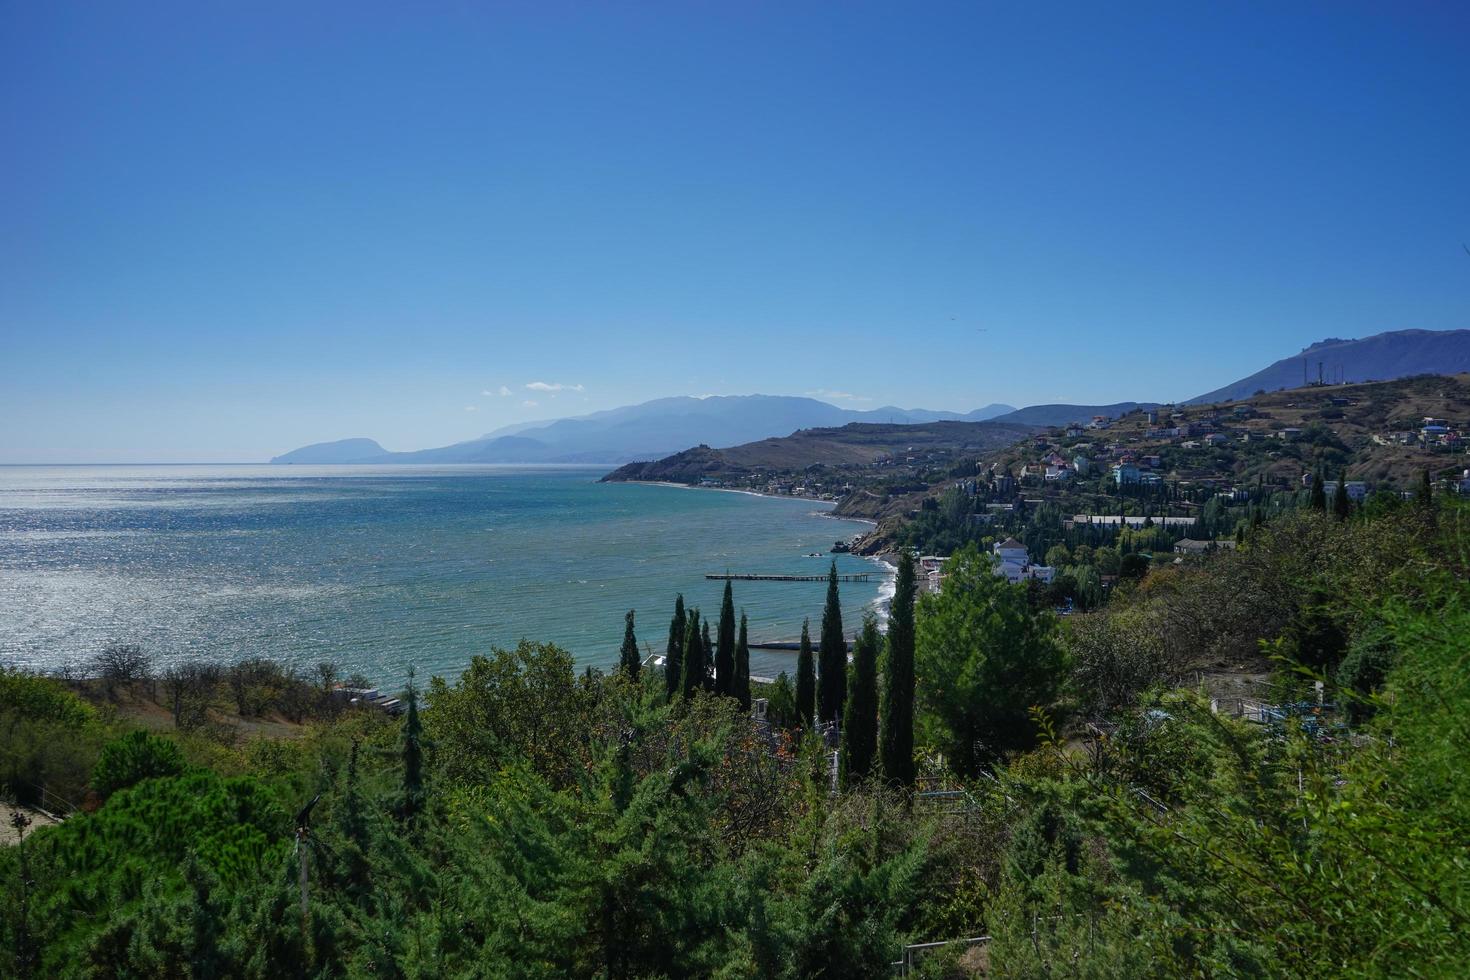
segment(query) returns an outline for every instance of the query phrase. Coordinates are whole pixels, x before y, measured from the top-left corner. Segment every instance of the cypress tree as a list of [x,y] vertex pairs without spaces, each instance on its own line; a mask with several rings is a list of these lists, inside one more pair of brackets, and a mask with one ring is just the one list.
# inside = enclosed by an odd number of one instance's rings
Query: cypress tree
[[1333,515],[1340,520],[1345,520],[1350,514],[1350,504],[1347,492],[1347,472],[1344,467],[1340,474],[1337,491],[1334,495],[1333,504]]
[[714,661],[714,692],[723,695],[733,695],[735,683],[735,665],[736,625],[732,586],[730,581],[726,579],[717,632],[717,646]]
[[407,823],[413,823],[424,805],[422,734],[422,728],[417,707],[417,693],[414,681],[414,671],[410,669],[407,697],[408,707],[403,733],[402,759],[404,772],[403,779],[403,797],[399,811]]
[[1432,503],[1433,493],[1430,472],[1426,468],[1421,475],[1421,483],[1416,494],[1416,503],[1427,506]]
[[1323,467],[1319,465],[1314,476],[1310,499],[1310,508],[1320,512],[1325,512],[1327,508],[1325,492],[1325,472]]
[[751,706],[750,671],[748,637],[748,619],[743,610],[740,619],[739,632],[735,650],[734,685],[733,695],[739,700],[742,710],[748,712]]
[[635,610],[629,610],[625,617],[625,632],[620,652],[620,666],[630,679],[637,681],[641,665],[635,631]]
[[703,644],[700,629],[700,611],[696,608],[688,612],[684,646],[683,673],[681,680],[681,692],[686,697],[691,696],[702,684],[705,672]]
[[914,778],[913,749],[913,722],[915,687],[914,661],[916,572],[913,553],[905,547],[900,554],[889,620],[888,647],[883,684],[882,721],[880,746],[883,775],[888,781],[904,787],[912,786]]
[[804,619],[801,636],[798,660],[795,693],[798,718],[802,725],[809,728],[813,723],[816,692],[816,680],[813,650],[810,636],[809,619]]
[[667,645],[664,670],[667,696],[671,699],[681,690],[683,667],[683,655],[686,638],[686,614],[683,597],[680,593],[676,599],[675,611],[670,627]]
[[876,665],[880,640],[875,618],[869,613],[864,619],[863,627],[854,644],[851,681],[842,722],[842,747],[839,776],[842,786],[846,788],[859,784],[872,775],[878,739],[878,711]]
[[827,722],[838,720],[842,714],[846,691],[847,646],[843,633],[836,566],[834,560],[830,566],[826,603],[823,615],[818,652],[818,716],[820,721]]
[[713,662],[714,650],[711,640],[709,620],[705,619],[702,624],[702,646],[701,669],[698,679],[700,687],[705,690],[713,690],[713,683],[711,667]]

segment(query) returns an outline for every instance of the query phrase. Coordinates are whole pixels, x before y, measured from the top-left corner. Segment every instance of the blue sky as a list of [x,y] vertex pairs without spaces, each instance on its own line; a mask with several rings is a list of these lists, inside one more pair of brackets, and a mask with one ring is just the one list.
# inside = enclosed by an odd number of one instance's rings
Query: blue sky
[[319,439],[370,435],[394,450],[444,444],[524,419],[562,416],[671,394],[828,392],[839,405],[969,409],[986,403],[1186,398],[1247,374],[1322,337],[1470,326],[1470,15],[1458,4],[551,3],[356,3],[0,4],[0,461],[256,460]]

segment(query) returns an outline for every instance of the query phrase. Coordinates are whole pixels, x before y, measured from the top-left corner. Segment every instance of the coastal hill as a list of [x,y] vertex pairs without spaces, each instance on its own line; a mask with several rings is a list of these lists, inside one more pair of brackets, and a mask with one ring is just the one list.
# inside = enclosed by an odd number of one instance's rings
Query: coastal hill
[[656,461],[629,463],[603,478],[605,482],[646,481],[747,486],[755,490],[763,479],[811,474],[810,489],[817,493],[830,485],[833,489],[855,480],[892,479],[896,474],[902,483],[913,483],[919,469],[947,470],[956,463],[1012,444],[1037,430],[1017,423],[939,421],[913,424],[852,423],[841,427],[802,430],[782,438],[771,438],[726,448],[694,447]]
[[[735,445],[813,428],[837,427],[854,422],[909,424],[942,421],[981,421],[1015,410],[1010,405],[994,404],[966,413],[887,407],[861,411],[842,408],[808,397],[750,395],[664,398],[566,419],[510,425],[475,439],[447,446],[410,452],[387,453],[369,439],[312,445],[277,458],[272,462],[469,463],[613,463],[658,458],[696,444]],[[368,445],[364,452],[356,455],[337,448],[348,443]]]
[[350,438],[335,441],[312,444],[273,458],[270,462],[274,464],[338,464],[358,462],[373,457],[387,456],[387,451],[372,438]]
[[1400,330],[1354,340],[1331,338],[1318,342],[1247,377],[1191,399],[1189,404],[1202,404],[1241,399],[1256,393],[1295,388],[1320,380],[1328,383],[1391,380],[1425,373],[1454,374],[1470,371],[1470,330],[1435,331],[1419,330]]
[[996,416],[992,421],[1039,426],[1055,426],[1073,423],[1088,423],[1096,416],[1115,418],[1140,409],[1156,408],[1158,403],[1144,403],[1129,401],[1106,405],[1044,404],[1014,410],[1003,415]]
[[[1423,375],[1394,381],[1288,389],[1221,404],[1137,408],[1118,417],[1082,425],[1032,426],[998,420],[982,423],[945,422],[916,425],[853,425],[804,431],[727,448],[695,447],[659,460],[625,465],[603,479],[610,481],[654,481],[804,495],[839,501],[836,514],[880,521],[880,531],[865,542],[865,551],[890,546],[900,526],[955,487],[972,487],[1008,473],[1015,479],[1015,493],[1029,500],[1054,502],[1064,513],[1116,513],[1115,464],[1135,466],[1138,485],[1223,490],[1258,484],[1296,493],[1304,475],[1322,466],[1332,480],[1342,473],[1375,489],[1411,490],[1425,471],[1456,477],[1468,462],[1460,434],[1470,428],[1470,376]],[[1445,432],[1425,431],[1425,418],[1446,420]]]
[[861,549],[876,553],[892,546],[912,516],[935,505],[955,487],[990,485],[1003,477],[1013,489],[981,498],[1053,505],[1060,514],[1115,514],[1120,505],[1119,466],[1128,485],[1120,489],[1130,497],[1153,493],[1190,513],[1199,513],[1185,498],[1222,494],[1228,499],[1302,493],[1319,466],[1330,480],[1362,481],[1365,493],[1412,491],[1427,472],[1436,480],[1459,481],[1470,462],[1465,449],[1470,430],[1470,374],[1418,376],[1386,382],[1298,387],[1221,404],[1165,406],[1152,414],[1142,409],[1098,428],[1069,427],[1044,430],[979,458],[968,472],[893,494],[860,487],[839,502],[837,513],[879,520],[879,531],[865,537]]

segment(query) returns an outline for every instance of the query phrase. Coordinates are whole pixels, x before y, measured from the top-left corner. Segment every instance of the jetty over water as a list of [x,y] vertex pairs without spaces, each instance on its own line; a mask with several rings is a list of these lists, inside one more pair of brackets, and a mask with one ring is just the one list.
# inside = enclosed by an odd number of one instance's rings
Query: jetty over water
[[[710,580],[769,581],[800,582],[811,582],[828,581],[829,574],[809,575],[759,574],[743,573],[724,573],[722,574],[706,574],[705,579]],[[837,577],[840,582],[868,582],[870,573],[857,573],[839,574]]]

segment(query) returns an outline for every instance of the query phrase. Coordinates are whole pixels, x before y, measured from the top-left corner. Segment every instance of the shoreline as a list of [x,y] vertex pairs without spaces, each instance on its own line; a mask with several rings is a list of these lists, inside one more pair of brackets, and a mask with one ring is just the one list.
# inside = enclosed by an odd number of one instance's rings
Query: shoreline
[[[740,488],[699,486],[667,481],[631,480],[607,481],[609,482],[630,485],[657,486],[688,490],[734,493],[776,500],[801,500],[816,503],[830,503],[835,508],[839,502],[822,500],[821,498],[786,494],[774,494]],[[874,527],[878,527],[878,522],[873,519],[834,514],[829,512],[823,512],[820,516],[870,525]]]
[[[896,589],[897,566],[886,554],[870,555],[860,555],[854,552],[846,552],[856,557],[877,565],[882,578],[877,596],[863,607],[873,609],[881,632],[886,633],[891,607],[891,602]],[[833,503],[810,497],[763,493],[759,491],[733,488],[697,486],[669,481],[619,480],[611,482],[626,484],[668,487],[685,490],[696,490],[733,493],[770,499],[789,500],[800,500],[818,503]],[[822,512],[818,516],[877,527],[879,523],[874,520]],[[767,641],[785,643],[791,641]]]

